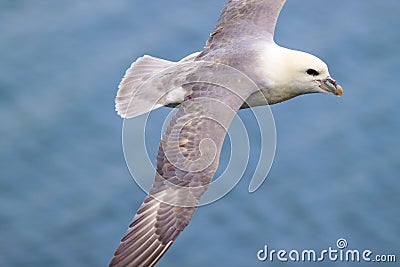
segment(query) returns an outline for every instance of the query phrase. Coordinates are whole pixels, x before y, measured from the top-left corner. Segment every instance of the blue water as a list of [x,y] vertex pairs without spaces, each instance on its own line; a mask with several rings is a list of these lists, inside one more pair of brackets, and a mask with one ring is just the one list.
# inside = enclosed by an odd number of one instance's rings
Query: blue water
[[[186,1],[182,0],[156,1],[133,0],[97,1],[52,1],[2,0],[0,4],[0,89],[0,266],[106,266],[128,224],[145,195],[131,178],[124,161],[121,142],[122,121],[114,111],[114,98],[119,81],[125,70],[134,59],[146,53],[175,61],[192,52],[201,50],[216,20],[225,0]],[[249,180],[245,178],[233,191],[220,201],[199,209],[191,223],[157,266],[274,266],[279,262],[258,262],[256,254],[265,244],[274,249],[325,249],[335,245],[337,239],[344,236],[352,249],[368,249],[381,254],[396,254],[400,262],[400,115],[400,93],[398,79],[400,68],[400,17],[400,2],[395,0],[333,1],[323,0],[288,1],[277,26],[276,39],[281,45],[314,53],[329,63],[331,74],[345,87],[343,98],[325,95],[304,96],[273,107],[277,128],[278,141],[275,161],[267,180],[254,195],[247,192]],[[325,266],[339,266],[341,263],[325,262]],[[293,266],[310,266],[292,262]]]

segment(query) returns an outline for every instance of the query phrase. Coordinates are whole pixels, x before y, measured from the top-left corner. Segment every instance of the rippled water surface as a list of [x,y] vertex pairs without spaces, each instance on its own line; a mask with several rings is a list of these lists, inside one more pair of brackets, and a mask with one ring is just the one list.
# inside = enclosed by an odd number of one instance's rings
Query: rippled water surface
[[[0,171],[0,266],[106,266],[128,224],[145,195],[132,180],[125,164],[121,143],[122,121],[114,111],[114,98],[117,86],[126,68],[140,55],[149,54],[175,61],[192,52],[201,50],[225,1],[220,0],[186,1],[181,0],[159,1],[129,0],[99,1],[55,1],[1,0],[0,5]],[[400,2],[395,0],[366,1],[288,0],[278,24],[276,38],[279,44],[317,54],[329,64],[331,73],[344,87],[346,94],[341,98],[325,95],[304,96],[272,107],[276,122],[278,139],[275,161],[267,180],[255,194],[248,194],[247,189],[250,178],[245,177],[233,191],[220,201],[199,209],[191,223],[160,262],[158,266],[274,266],[279,262],[259,262],[255,253],[265,245],[275,249],[325,249],[336,244],[338,238],[346,238],[351,249],[371,249],[376,253],[396,254],[400,261],[400,175],[400,92],[398,84],[400,53],[398,44],[400,40]],[[157,135],[149,141],[150,154],[155,153],[158,142]],[[339,263],[325,262],[325,266],[339,266]],[[163,122],[155,117],[154,127]],[[137,155],[137,161],[143,160],[145,155]]]

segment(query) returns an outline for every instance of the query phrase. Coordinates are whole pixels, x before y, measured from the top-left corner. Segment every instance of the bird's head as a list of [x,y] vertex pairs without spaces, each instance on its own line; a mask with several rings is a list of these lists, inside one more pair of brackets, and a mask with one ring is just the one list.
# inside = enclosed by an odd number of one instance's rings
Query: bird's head
[[287,49],[282,47],[277,46],[270,50],[271,53],[267,53],[266,62],[269,66],[268,78],[273,86],[282,92],[283,91],[294,96],[303,94],[316,93],[332,93],[338,96],[343,95],[343,90],[330,75],[327,65],[320,59],[313,55],[304,52]]

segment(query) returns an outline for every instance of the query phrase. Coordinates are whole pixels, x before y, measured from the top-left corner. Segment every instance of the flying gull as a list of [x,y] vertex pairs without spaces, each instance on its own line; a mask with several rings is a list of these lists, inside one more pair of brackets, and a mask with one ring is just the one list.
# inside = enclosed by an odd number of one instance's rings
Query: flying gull
[[[276,22],[286,0],[228,0],[214,29],[203,51],[192,54],[178,62],[172,62],[149,56],[145,56],[135,61],[127,71],[120,84],[116,99],[116,110],[122,118],[132,118],[162,106],[177,107],[178,111],[172,118],[160,142],[157,158],[155,179],[148,195],[140,207],[115,253],[109,265],[117,267],[128,266],[154,266],[188,224],[192,217],[203,194],[210,183],[217,168],[220,152],[225,135],[234,114],[241,108],[279,103],[303,94],[316,93],[332,93],[339,96],[343,93],[342,89],[330,75],[326,64],[318,58],[310,54],[285,48],[276,44],[273,39]],[[220,66],[226,66],[246,75],[255,85],[255,90],[243,86],[242,79],[236,79],[236,91],[228,90],[219,84],[202,82],[201,76],[212,77],[217,80],[222,75],[217,75]],[[143,89],[145,83],[152,79],[153,88]],[[210,116],[219,118],[223,124],[213,119],[204,119]],[[203,99],[213,99],[204,103]],[[212,151],[212,158],[207,151]]]

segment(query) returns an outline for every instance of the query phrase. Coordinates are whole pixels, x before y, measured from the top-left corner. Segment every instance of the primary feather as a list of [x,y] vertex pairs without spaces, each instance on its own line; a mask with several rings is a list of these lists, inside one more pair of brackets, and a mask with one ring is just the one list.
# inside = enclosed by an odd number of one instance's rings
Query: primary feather
[[[116,99],[116,111],[124,118],[133,118],[161,106],[178,106],[178,112],[174,115],[161,140],[158,152],[155,180],[148,195],[139,209],[109,264],[113,267],[138,266],[147,267],[155,264],[189,223],[203,194],[207,188],[217,168],[221,147],[230,123],[238,109],[254,106],[278,103],[298,95],[316,92],[331,91],[341,88],[329,76],[329,72],[325,63],[316,57],[306,53],[287,49],[276,45],[273,39],[276,21],[286,0],[228,0],[218,21],[203,51],[190,55],[178,62],[172,62],[148,56],[138,59],[127,71],[120,85]],[[204,74],[214,64],[222,64],[239,71],[252,80],[256,86],[256,91],[251,86],[239,88],[240,82],[236,83],[238,88],[236,92],[215,84],[194,82],[189,78]],[[218,101],[226,106],[220,107],[211,101],[203,101],[204,98]],[[201,62],[211,63],[203,68],[195,64]],[[215,153],[209,157],[207,150]],[[218,121],[207,118],[218,118]]]

